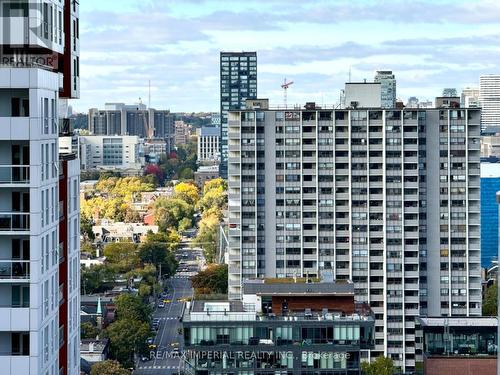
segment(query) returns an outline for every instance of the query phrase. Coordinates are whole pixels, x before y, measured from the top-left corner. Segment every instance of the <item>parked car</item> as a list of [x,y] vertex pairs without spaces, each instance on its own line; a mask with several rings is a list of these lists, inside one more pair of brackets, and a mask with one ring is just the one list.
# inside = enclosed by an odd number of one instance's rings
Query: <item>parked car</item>
[[165,305],[164,301],[161,301],[159,302],[157,307],[160,308],[164,308],[165,306]]

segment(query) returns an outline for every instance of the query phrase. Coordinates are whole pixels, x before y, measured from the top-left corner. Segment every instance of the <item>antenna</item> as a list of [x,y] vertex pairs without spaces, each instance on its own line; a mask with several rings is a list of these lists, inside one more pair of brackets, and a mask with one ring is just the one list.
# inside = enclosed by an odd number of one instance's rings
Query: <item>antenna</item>
[[288,88],[295,82],[291,81],[287,82],[286,78],[285,78],[283,83],[281,86],[282,90],[283,88],[284,104],[285,108],[287,108],[287,92]]
[[151,108],[151,80],[149,80],[149,91],[148,104],[148,108]]
[[351,66],[349,66],[349,78],[348,82],[351,83]]

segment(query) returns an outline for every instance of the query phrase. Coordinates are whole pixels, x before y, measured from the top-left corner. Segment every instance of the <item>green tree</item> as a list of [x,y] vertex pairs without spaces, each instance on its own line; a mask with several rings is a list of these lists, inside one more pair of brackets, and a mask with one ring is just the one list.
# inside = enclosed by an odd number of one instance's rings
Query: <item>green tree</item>
[[127,320],[132,320],[142,322],[148,322],[150,318],[151,314],[151,310],[148,305],[144,304],[141,298],[137,296],[129,294],[122,294],[115,299],[115,303],[117,311],[117,315],[120,320],[126,319]]
[[80,229],[81,233],[84,237],[85,238],[91,241],[95,241],[95,235],[92,229],[93,225],[94,224],[92,219],[88,217],[82,215],[80,223]]
[[92,265],[89,267],[81,267],[81,294],[91,294],[103,291],[107,289],[105,283],[105,282],[114,281],[116,274],[114,270],[106,265]]
[[212,213],[213,214],[205,215],[203,216],[199,223],[199,229],[197,235],[194,239],[192,243],[194,246],[198,246],[202,248],[204,252],[205,257],[208,263],[214,262],[217,248],[218,244],[218,234],[220,223],[219,219],[216,214]]
[[228,266],[225,264],[209,264],[205,270],[201,271],[196,275],[191,278],[192,284],[197,294],[227,294],[228,286]]
[[494,284],[487,288],[484,294],[482,308],[483,316],[497,316],[498,302],[498,284],[494,282]]
[[194,207],[185,202],[184,200],[176,198],[158,198],[153,205],[153,211],[156,224],[160,226],[160,231],[165,232],[169,229],[172,228],[178,229],[179,223],[185,218],[192,220],[194,212]]
[[192,227],[192,220],[187,218],[183,218],[179,223],[178,228],[180,232],[183,232]]
[[113,242],[105,246],[103,252],[107,262],[119,272],[125,273],[130,271],[138,266],[139,260],[138,254],[137,247],[134,243],[126,242]]
[[108,361],[98,362],[93,365],[91,369],[91,375],[130,375],[130,371],[122,367],[119,362],[110,360],[106,360]]
[[127,318],[120,318],[109,325],[105,332],[106,336],[110,339],[110,356],[114,359],[118,361],[124,366],[128,368],[133,366],[134,354],[138,355],[147,353],[146,340],[150,334],[149,323]]
[[85,322],[80,325],[81,330],[81,338],[84,339],[95,339],[99,333],[99,329],[89,322]]
[[363,375],[391,375],[395,374],[396,370],[393,363],[392,359],[380,356],[370,363],[368,362],[363,362],[361,365]]
[[161,267],[162,275],[172,275],[175,271],[177,264],[174,254],[169,250],[169,246],[165,243],[159,242],[147,242],[139,245],[139,257],[143,263],[148,263],[153,264],[157,268]]

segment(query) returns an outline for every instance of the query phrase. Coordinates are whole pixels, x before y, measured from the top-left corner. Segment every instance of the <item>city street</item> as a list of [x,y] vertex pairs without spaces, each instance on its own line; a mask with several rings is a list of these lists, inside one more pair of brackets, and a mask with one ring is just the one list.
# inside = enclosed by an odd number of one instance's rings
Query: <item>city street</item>
[[165,283],[168,295],[165,299],[171,301],[162,308],[156,307],[152,317],[160,319],[159,328],[153,342],[157,346],[156,353],[161,355],[144,362],[139,360],[133,375],[174,374],[179,372],[180,359],[171,355],[175,347],[182,351],[183,345],[183,337],[179,333],[180,324],[179,318],[182,313],[185,302],[178,299],[189,298],[193,297],[193,291],[189,277],[198,272],[199,268],[198,264],[201,257],[201,251],[184,248],[179,250],[175,253],[182,255],[177,273]]

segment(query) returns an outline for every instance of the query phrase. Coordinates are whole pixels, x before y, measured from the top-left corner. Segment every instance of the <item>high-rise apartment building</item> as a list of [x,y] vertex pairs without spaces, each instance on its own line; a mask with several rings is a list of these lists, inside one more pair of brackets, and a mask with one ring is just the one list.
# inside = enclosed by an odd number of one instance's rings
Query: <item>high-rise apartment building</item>
[[500,126],[500,74],[492,75],[484,75],[480,77],[479,99],[482,108],[481,117],[481,127],[494,126]]
[[219,142],[220,138],[220,127],[202,127],[197,130],[197,161],[201,163],[215,163],[219,161],[220,157],[220,146]]
[[392,71],[377,71],[375,77],[374,81],[381,84],[381,108],[396,108],[396,81],[395,76]]
[[244,109],[246,99],[257,99],[257,52],[220,52],[220,58],[220,121],[221,125],[220,129],[221,133],[220,138],[221,155],[220,172],[221,177],[227,178],[228,168],[227,164],[228,150],[228,134],[227,125],[228,111],[235,110]]
[[59,105],[62,100],[79,97],[79,37],[78,2],[69,0],[46,0],[42,1],[0,1],[0,16],[2,23],[0,39],[0,240],[2,251],[0,263],[0,369],[1,374],[29,375],[64,374],[80,374],[79,341],[80,327],[79,302],[79,243],[78,162],[69,157],[60,161],[58,150],[59,122]]
[[227,258],[229,265],[229,298],[241,298],[243,280],[258,277],[321,277],[324,273],[333,274],[336,280],[349,279],[354,282],[357,302],[369,302],[376,316],[374,355],[385,354],[408,372],[415,368],[415,316],[472,316],[481,314],[480,247],[480,175],[479,162],[480,110],[455,108],[385,110],[381,109],[320,109],[311,104],[303,110],[256,110],[230,111],[228,117],[228,175],[229,221]]
[[464,107],[480,107],[479,97],[480,95],[479,88],[475,88],[467,87],[462,90],[461,97],[461,106]]
[[168,110],[158,110],[150,108],[141,103],[134,105],[127,105],[123,103],[106,103],[104,111],[94,108],[89,110],[88,119],[88,129],[91,134],[96,135],[126,135],[152,139],[163,139],[166,143],[166,149],[169,154],[174,148],[175,129],[174,122],[174,115]]

